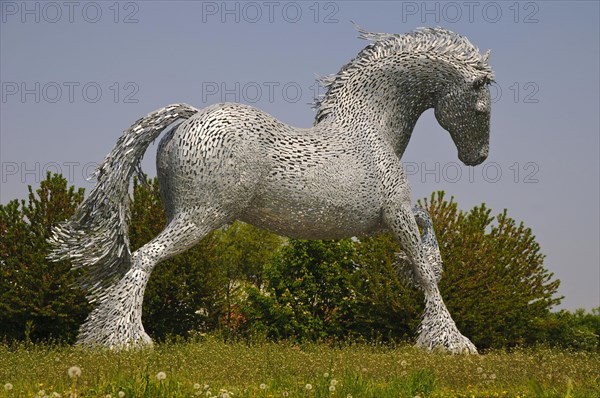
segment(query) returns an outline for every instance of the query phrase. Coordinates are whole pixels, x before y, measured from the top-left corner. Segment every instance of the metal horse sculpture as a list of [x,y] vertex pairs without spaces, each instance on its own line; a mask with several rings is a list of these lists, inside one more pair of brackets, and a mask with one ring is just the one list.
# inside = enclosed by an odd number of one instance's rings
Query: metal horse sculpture
[[[373,41],[335,75],[325,80],[326,94],[318,101],[316,118],[312,128],[294,128],[257,109],[239,104],[219,103],[200,110],[184,104],[171,105],[151,113],[127,128],[96,172],[98,183],[70,220],[54,228],[52,260],[70,259],[75,268],[87,268],[83,282],[98,303],[80,330],[79,343],[124,348],[152,343],[141,322],[143,294],[153,268],[161,261],[189,249],[211,231],[237,219],[288,237],[311,239],[333,239],[372,234],[391,229],[403,249],[398,262],[404,266],[403,275],[424,292],[426,305],[416,344],[430,349],[441,348],[451,352],[477,352],[473,344],[459,332],[441,298],[437,283],[441,274],[441,261],[428,213],[412,209],[409,186],[400,161],[418,117],[426,110],[434,107],[437,120],[451,135],[463,163],[476,166],[488,156],[490,108],[489,84],[494,78],[486,58],[465,38],[447,30],[426,28],[402,35],[371,33],[361,30],[361,37]],[[159,144],[157,158],[159,184],[168,223],[159,236],[131,254],[128,235],[130,180],[149,144],[164,130],[182,118],[182,123],[171,127]],[[425,229],[421,237],[417,222]]]

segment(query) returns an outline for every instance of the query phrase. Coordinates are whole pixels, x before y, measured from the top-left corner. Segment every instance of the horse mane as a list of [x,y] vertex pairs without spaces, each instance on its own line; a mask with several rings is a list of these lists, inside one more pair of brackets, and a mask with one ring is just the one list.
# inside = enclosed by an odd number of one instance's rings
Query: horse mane
[[315,122],[322,120],[331,111],[331,107],[328,103],[333,99],[334,101],[345,82],[354,72],[374,61],[398,52],[415,53],[431,53],[453,59],[458,63],[474,69],[489,81],[493,81],[494,77],[491,67],[488,63],[490,50],[481,56],[478,48],[473,45],[467,38],[449,30],[440,27],[434,28],[419,28],[414,31],[403,34],[373,33],[354,25],[359,33],[358,38],[371,41],[372,43],[359,52],[357,56],[342,67],[337,74],[320,77],[316,80],[325,89],[325,93],[314,100],[313,106],[317,111]]

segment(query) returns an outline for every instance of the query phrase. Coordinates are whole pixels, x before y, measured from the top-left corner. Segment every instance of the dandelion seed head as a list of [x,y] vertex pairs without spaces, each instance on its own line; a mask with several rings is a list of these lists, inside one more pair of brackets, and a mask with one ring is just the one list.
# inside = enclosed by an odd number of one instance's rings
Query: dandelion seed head
[[46,390],[41,389],[43,390],[38,391],[38,395],[40,396],[44,396],[46,394],[45,391]]
[[9,391],[13,389],[13,385],[11,383],[7,383],[4,385],[4,389],[7,391]]
[[202,386],[198,383],[195,383],[193,386],[193,387],[195,390],[199,390],[201,387]]
[[334,392],[336,389],[335,385],[330,385],[329,387],[329,391],[332,392]]
[[267,387],[267,385],[263,383],[261,383],[259,387],[261,390],[265,390]]
[[71,378],[80,377],[82,372],[80,367],[76,366],[71,366],[68,370],[68,376]]
[[282,395],[284,397],[288,397],[289,395],[288,391],[284,391]]
[[305,386],[306,390],[311,390],[313,386],[311,385],[313,384],[307,383]]
[[57,392],[53,392],[51,396],[53,398],[61,398],[61,395]]
[[109,394],[107,394],[106,393],[105,398],[111,398],[113,397]]
[[338,381],[336,379],[332,379],[330,382],[331,385],[333,386],[337,385]]
[[157,380],[161,381],[166,379],[166,373],[161,371],[162,372],[158,372],[156,375]]
[[331,375],[327,372],[326,372],[322,375],[326,378],[327,378]]
[[477,369],[477,373],[482,373],[483,372],[483,368],[479,367]]
[[119,391],[118,393],[118,397],[121,398],[125,397],[125,392],[123,391]]

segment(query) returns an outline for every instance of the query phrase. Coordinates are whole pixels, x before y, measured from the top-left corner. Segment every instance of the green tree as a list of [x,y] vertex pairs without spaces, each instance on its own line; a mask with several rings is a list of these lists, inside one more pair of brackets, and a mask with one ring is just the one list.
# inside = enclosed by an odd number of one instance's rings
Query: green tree
[[495,217],[491,216],[491,211],[484,204],[475,207],[468,212],[460,211],[452,198],[446,202],[443,192],[436,192],[422,202],[431,214],[444,263],[444,271],[440,286],[443,297],[459,329],[480,348],[516,346],[536,340],[536,330],[532,326],[537,319],[548,316],[552,307],[560,303],[561,297],[556,296],[559,283],[543,265],[544,256],[531,230],[507,216],[507,209]]
[[252,331],[264,334],[273,339],[320,340],[359,338],[369,341],[377,340],[392,341],[406,340],[411,337],[416,329],[422,309],[422,297],[415,290],[404,285],[400,282],[393,264],[398,245],[390,234],[383,234],[375,237],[334,241],[318,241],[290,240],[273,259],[264,272],[265,284],[263,289],[253,288],[249,291],[248,305],[245,309]]
[[591,313],[587,313],[584,309],[579,309],[574,312],[563,310],[551,313],[549,316],[538,318],[532,327],[537,331],[535,344],[541,342],[553,346],[557,346],[579,350],[596,351],[600,349],[600,307],[596,307]]
[[355,261],[360,265],[352,275],[352,284],[356,299],[353,308],[353,315],[350,326],[353,335],[362,337],[369,340],[398,341],[406,341],[414,338],[420,319],[420,315],[424,308],[422,294],[399,279],[394,263],[396,259],[396,254],[401,249],[394,237],[389,232],[377,236],[362,238],[355,245]]
[[249,301],[245,311],[251,325],[251,331],[265,334],[271,338],[294,338],[300,340],[319,340],[342,337],[348,331],[349,308],[355,297],[350,281],[350,277],[356,266],[352,259],[355,250],[350,239],[335,241],[312,241],[291,239],[278,253],[264,271],[265,285],[261,292],[257,287],[249,290]]
[[52,226],[72,215],[76,207],[83,199],[83,189],[75,190],[73,186],[67,188],[67,181],[61,176],[48,174],[46,179],[42,181],[39,188],[34,193],[30,185],[28,200],[13,200],[5,205],[0,205],[0,334],[10,339],[25,339],[38,340],[51,338],[74,341],[79,325],[86,317],[90,307],[85,298],[85,292],[74,287],[76,272],[70,272],[70,264],[66,262],[53,263],[45,260],[50,248],[46,241],[50,235]]

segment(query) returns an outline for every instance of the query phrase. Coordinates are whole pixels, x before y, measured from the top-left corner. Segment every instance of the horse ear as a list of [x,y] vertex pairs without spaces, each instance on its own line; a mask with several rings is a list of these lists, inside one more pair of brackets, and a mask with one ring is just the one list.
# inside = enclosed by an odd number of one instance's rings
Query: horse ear
[[487,63],[491,54],[491,49],[488,49],[483,56],[482,59],[484,63]]

